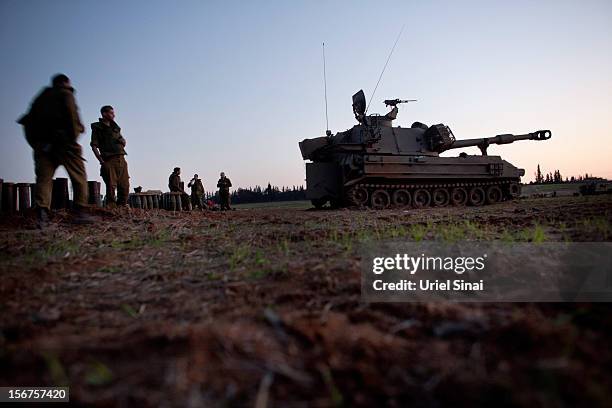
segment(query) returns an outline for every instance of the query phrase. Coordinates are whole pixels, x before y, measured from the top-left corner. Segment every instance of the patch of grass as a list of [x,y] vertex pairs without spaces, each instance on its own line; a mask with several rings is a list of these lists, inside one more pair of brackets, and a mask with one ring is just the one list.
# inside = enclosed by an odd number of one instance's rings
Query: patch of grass
[[541,225],[537,224],[536,224],[533,229],[532,236],[532,242],[536,243],[540,243],[544,242],[548,240],[544,229]]
[[327,233],[327,239],[328,239],[335,244],[339,244],[345,252],[350,252],[352,249],[353,242],[352,242],[355,238],[353,233],[347,232],[338,232],[338,230],[333,229]]
[[237,209],[244,209],[267,208],[287,208],[304,209],[311,208],[312,206],[311,202],[306,200],[299,200],[297,201],[288,201],[266,202],[258,203],[236,204],[231,206]]
[[53,259],[60,257],[69,257],[79,252],[80,247],[80,243],[73,240],[63,240],[59,239],[49,243],[43,247],[29,252],[23,255],[22,260],[26,265],[30,266],[37,263],[45,263]]
[[560,234],[562,238],[562,241],[567,243],[572,241],[569,227],[568,226],[565,222],[560,222],[556,227],[559,231]]
[[369,231],[367,229],[363,228],[362,228],[355,233],[355,238],[360,242],[367,242],[371,240],[371,235]]
[[110,242],[110,247],[114,249],[123,249],[128,250],[141,248],[145,246],[160,247],[164,245],[171,240],[171,232],[167,229],[162,229],[154,233],[149,233],[145,234],[143,239],[142,233],[134,234],[136,235],[124,240],[115,239]]
[[94,360],[87,365],[85,376],[85,382],[90,385],[97,386],[102,386],[107,385],[114,380],[114,375],[112,371],[104,364],[98,361]]
[[284,238],[279,242],[278,247],[279,250],[283,255],[288,256],[290,253],[289,240],[285,238]]
[[330,394],[331,399],[334,406],[339,407],[344,405],[344,397],[339,389],[336,385],[332,375],[331,371],[328,367],[324,367],[320,369],[322,376],[324,382],[327,387]]
[[398,238],[403,237],[407,235],[407,230],[405,226],[403,225],[392,225],[387,231],[387,235],[392,238]]
[[362,243],[374,240],[393,239],[403,237],[410,234],[410,230],[405,225],[387,224],[380,224],[376,222],[374,225],[363,225],[356,229],[348,231],[339,231],[336,229],[331,230],[326,234],[329,240],[341,246],[344,252],[350,252],[353,250],[355,241]]
[[57,386],[69,386],[69,380],[66,374],[66,372],[58,356],[52,353],[43,353],[42,356],[45,362],[47,370],[53,382]]
[[122,304],[121,307],[122,310],[131,317],[134,318],[135,318],[138,316],[138,312],[131,306],[128,304]]
[[382,238],[381,229],[377,221],[375,221],[374,225],[370,230],[370,236],[376,240],[381,240]]
[[250,245],[246,244],[242,244],[235,247],[229,258],[230,268],[233,271],[238,265],[243,263],[251,253],[251,249]]
[[341,242],[344,252],[348,253],[352,251],[353,247],[353,243],[354,237],[350,234],[343,234],[342,240]]
[[486,232],[486,226],[473,222],[470,220],[465,220],[463,224],[464,224],[466,234],[476,240],[481,240],[485,238]]
[[170,230],[166,229],[162,229],[153,235],[147,238],[145,241],[148,244],[155,247],[159,247],[163,245],[168,242],[171,238]]
[[207,279],[213,281],[217,280],[221,280],[222,279],[222,275],[211,272],[206,275]]
[[542,243],[548,240],[548,238],[544,229],[542,225],[537,224],[532,227],[525,228],[519,231],[516,235],[517,241],[526,242]]
[[98,272],[104,273],[108,273],[110,274],[119,272],[122,269],[118,266],[111,265],[109,266],[104,266],[98,269]]
[[254,259],[254,263],[259,266],[261,266],[269,263],[268,262],[268,261],[263,254],[262,250],[261,249],[257,249],[255,252]]
[[255,269],[248,274],[248,277],[254,279],[260,279],[265,277],[269,275],[272,271],[269,269]]
[[415,242],[419,242],[423,240],[427,234],[428,232],[428,227],[422,224],[413,224],[409,229],[409,234],[411,237]]
[[463,225],[459,224],[449,223],[451,224],[447,224],[441,225],[438,229],[438,234],[444,242],[457,242],[465,239],[466,234],[465,233],[465,229]]
[[516,240],[515,236],[506,229],[504,228],[499,238],[502,242],[508,243],[512,243],[516,241]]
[[128,240],[115,240],[111,241],[110,246],[111,248],[116,249],[134,249],[139,248],[145,245],[145,241],[140,238],[140,237],[136,237]]
[[602,216],[598,217],[594,217],[581,220],[577,227],[581,231],[591,234],[595,234],[601,239],[605,241],[610,237],[610,221],[605,217]]

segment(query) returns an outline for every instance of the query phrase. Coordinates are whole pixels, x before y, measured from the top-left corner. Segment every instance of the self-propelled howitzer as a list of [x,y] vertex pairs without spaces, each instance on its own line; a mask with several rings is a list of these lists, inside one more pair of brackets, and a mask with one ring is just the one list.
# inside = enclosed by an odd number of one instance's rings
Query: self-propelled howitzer
[[[412,206],[418,208],[432,206],[489,204],[518,197],[520,193],[520,178],[525,172],[497,156],[487,156],[487,146],[494,144],[507,144],[519,140],[548,140],[552,135],[548,129],[521,135],[503,134],[488,138],[457,140],[448,126],[441,124],[429,126],[415,121],[410,128],[395,127],[391,125],[398,112],[397,104],[405,102],[398,99],[384,102],[394,108],[386,115],[366,115],[364,91],[359,91],[353,98],[353,108],[358,124],[346,131],[329,136],[303,140],[299,144],[303,159],[311,161],[306,166],[307,197],[318,208],[329,202],[333,206],[369,206],[380,209],[392,206]],[[482,155],[469,155],[462,153],[457,157],[441,157],[440,153],[453,149],[463,148],[472,146],[478,147]]]

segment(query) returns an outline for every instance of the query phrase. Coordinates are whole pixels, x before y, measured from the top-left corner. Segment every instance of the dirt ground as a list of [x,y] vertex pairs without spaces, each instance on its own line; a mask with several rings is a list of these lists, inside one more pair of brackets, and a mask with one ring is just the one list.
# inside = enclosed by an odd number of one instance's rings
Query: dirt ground
[[51,227],[43,232],[33,229],[33,217],[0,217],[0,385],[42,386],[69,385],[72,403],[99,406],[373,406],[407,406],[476,405],[561,407],[566,406],[609,406],[612,387],[612,307],[607,304],[547,304],[365,303],[361,301],[358,243],[370,240],[399,239],[413,240],[612,241],[612,200],[611,196],[529,199],[478,208],[447,208],[423,210],[303,210],[292,208],[243,209],[231,212],[99,211],[100,222],[93,226],[71,225],[68,213],[55,214]]

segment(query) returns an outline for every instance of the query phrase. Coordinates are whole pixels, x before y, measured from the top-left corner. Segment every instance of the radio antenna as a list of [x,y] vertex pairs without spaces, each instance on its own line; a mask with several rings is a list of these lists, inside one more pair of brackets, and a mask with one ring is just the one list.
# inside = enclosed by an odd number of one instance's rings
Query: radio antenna
[[325,106],[326,128],[326,133],[329,137],[330,132],[329,128],[328,115],[328,104],[327,97],[326,76],[326,70],[325,49],[325,45],[323,41],[322,45],[323,55],[324,87]]
[[391,57],[398,42],[405,27],[405,23],[401,29],[390,52],[382,71],[379,77],[373,92],[367,105],[365,113],[367,113],[368,110],[371,102],[378,87],[384,73]]

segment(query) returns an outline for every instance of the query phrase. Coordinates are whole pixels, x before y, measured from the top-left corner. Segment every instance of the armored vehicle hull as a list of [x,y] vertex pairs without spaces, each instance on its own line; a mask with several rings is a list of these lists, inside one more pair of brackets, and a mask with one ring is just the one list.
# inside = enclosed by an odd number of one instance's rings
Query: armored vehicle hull
[[484,160],[478,156],[421,159],[414,162],[400,160],[396,157],[366,156],[361,177],[347,178],[341,167],[335,163],[306,163],[307,198],[318,208],[329,202],[333,207],[346,206],[369,206],[380,209],[392,206],[411,206],[417,208],[432,206],[461,205],[483,205],[514,198],[520,195],[520,176],[524,175],[524,170],[515,167],[497,156],[490,156]]
[[[492,144],[505,144],[520,140],[546,140],[552,136],[548,130],[519,135],[504,134],[489,138],[457,140],[447,126],[440,124],[429,127],[416,121],[410,128],[392,127],[391,123],[397,114],[397,107],[385,116],[365,116],[362,108],[364,96],[361,90],[353,97],[355,116],[360,123],[349,130],[325,137],[303,140],[300,144],[301,156],[310,162],[306,164],[307,196],[315,207],[321,207],[327,203],[334,207],[349,206],[368,206],[379,209],[395,206],[424,207],[454,205],[485,205],[511,199],[520,196],[520,179],[525,172],[498,156],[487,156],[487,147]],[[462,153],[457,157],[440,157],[440,152],[470,146],[480,147],[482,155],[469,155]]]

